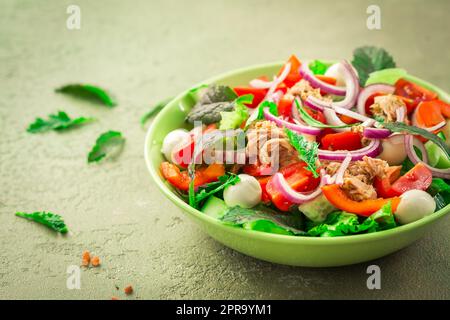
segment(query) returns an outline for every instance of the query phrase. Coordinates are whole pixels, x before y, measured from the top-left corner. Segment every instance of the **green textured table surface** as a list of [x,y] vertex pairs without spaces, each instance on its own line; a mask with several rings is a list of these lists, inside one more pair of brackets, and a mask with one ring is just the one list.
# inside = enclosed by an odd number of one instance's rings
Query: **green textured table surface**
[[[349,58],[354,47],[371,43],[387,48],[399,65],[445,89],[450,90],[450,36],[450,1],[256,1],[46,1],[0,0],[0,298],[109,299],[113,296],[126,297],[114,288],[132,284],[136,292],[128,299],[229,298],[321,299],[327,298],[450,298],[450,260],[449,239],[450,219],[446,218],[426,237],[400,252],[369,263],[339,268],[317,269],[280,266],[249,258],[220,245],[206,235],[163,196],[151,182],[143,158],[144,131],[139,124],[139,118],[154,102],[177,93],[202,80],[222,72],[249,65],[284,59],[294,52],[301,58]],[[45,116],[59,108],[73,115],[89,115],[99,118],[98,122],[65,133],[27,134],[24,129],[37,116]],[[119,104],[115,109],[109,109],[55,94],[54,88],[70,82],[87,82],[101,84],[116,94]],[[127,138],[125,149],[118,159],[97,165],[87,165],[86,156],[97,136],[108,129],[121,130]],[[63,215],[71,231],[67,237],[58,236],[43,227],[13,216],[15,211],[49,210]],[[101,257],[101,268],[81,270],[81,290],[66,288],[67,266],[80,264],[81,252],[87,249]],[[382,29],[370,31],[366,26],[366,8],[371,3],[381,7]],[[366,269],[372,263],[381,267],[382,290],[368,290]],[[78,4],[81,9],[81,30],[68,30],[66,26],[68,4]]]

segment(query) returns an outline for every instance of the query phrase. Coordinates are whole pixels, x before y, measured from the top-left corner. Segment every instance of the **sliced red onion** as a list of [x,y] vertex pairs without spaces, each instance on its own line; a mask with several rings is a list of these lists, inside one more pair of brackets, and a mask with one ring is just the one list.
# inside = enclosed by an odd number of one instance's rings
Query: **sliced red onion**
[[424,129],[430,132],[433,132],[440,129],[446,125],[446,123],[447,122],[443,121],[434,126],[425,128]]
[[321,173],[321,180],[319,186],[313,192],[305,193],[298,192],[291,188],[287,182],[282,174],[278,172],[273,176],[272,181],[276,189],[280,191],[287,200],[293,203],[299,204],[303,203],[308,202],[314,199],[322,193],[322,187],[329,182],[329,176],[324,174],[323,170]]
[[391,85],[379,83],[375,83],[377,84],[372,84],[367,86],[360,91],[357,101],[357,111],[362,115],[366,115],[365,105],[369,97],[373,95],[375,93],[383,93],[390,94],[394,93],[395,89],[395,87]]
[[[419,158],[415,151],[414,146],[418,147],[421,151],[422,155],[427,155],[426,150],[422,142],[415,138],[411,135],[405,135],[405,140],[406,150],[409,158],[414,164],[423,163],[431,171],[433,176],[442,178],[446,179],[450,179],[450,168],[446,169],[441,169],[435,168],[431,166],[427,163]],[[426,151],[422,151],[422,147],[424,150]],[[426,160],[428,159],[423,159]]]
[[291,69],[291,63],[289,62],[285,64],[285,65],[282,72],[279,77],[277,77],[273,80],[271,85],[266,95],[264,100],[267,100],[267,98],[272,96],[279,84],[281,84],[286,78],[288,76]]
[[[327,124],[335,126],[345,126],[346,124],[339,118],[334,110],[329,108],[325,108],[323,111]],[[333,130],[340,132],[350,131],[350,127],[347,127],[343,128],[334,128]]]
[[305,104],[309,107],[321,111],[327,107],[339,107],[347,109],[350,109],[355,106],[356,100],[358,96],[359,90],[359,84],[358,77],[355,72],[352,66],[345,60],[341,61],[341,66],[345,81],[346,85],[346,94],[344,99],[340,101],[336,102],[330,102],[324,101],[312,96],[310,96],[306,99]]
[[367,138],[374,139],[384,139],[390,136],[391,135],[391,131],[387,129],[383,128],[377,128],[365,127],[363,130],[363,136]]
[[363,122],[366,121],[370,120],[372,119],[364,115],[362,115],[358,113],[345,108],[334,106],[333,107],[333,108],[336,112],[340,114],[345,115],[352,118]]
[[310,126],[299,124],[294,124],[279,118],[270,113],[268,108],[264,108],[264,115],[267,120],[275,122],[278,126],[287,128],[291,130],[299,133],[312,135],[316,136],[320,134],[321,130],[320,128],[315,128]]
[[376,121],[373,119],[369,119],[360,124],[364,127],[371,127],[375,125],[376,125]]
[[249,84],[251,87],[259,89],[267,89],[271,87],[273,83],[273,81],[267,81],[259,79],[254,79],[250,81]]
[[369,145],[363,148],[357,150],[351,151],[335,151],[323,150],[319,149],[318,152],[319,159],[324,160],[339,161],[343,161],[346,157],[348,153],[352,156],[352,161],[361,160],[365,156],[371,157],[373,158],[379,155],[382,151],[381,144],[380,140],[372,140]]
[[352,157],[350,153],[347,153],[347,154],[344,160],[341,164],[339,168],[334,177],[334,180],[336,184],[342,185],[344,181],[344,174],[348,167],[352,159]]
[[300,74],[302,75],[303,79],[307,80],[311,85],[314,88],[318,88],[322,91],[326,93],[335,95],[340,96],[345,96],[346,94],[346,87],[337,86],[329,84],[319,79],[313,74],[309,68],[308,64],[305,63],[301,65],[300,70]]

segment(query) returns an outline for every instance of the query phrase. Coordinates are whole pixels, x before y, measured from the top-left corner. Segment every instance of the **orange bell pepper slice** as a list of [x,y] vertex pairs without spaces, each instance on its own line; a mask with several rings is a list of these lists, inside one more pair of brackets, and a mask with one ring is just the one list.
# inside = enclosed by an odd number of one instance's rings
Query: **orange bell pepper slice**
[[349,198],[337,183],[332,185],[327,185],[322,187],[323,194],[329,202],[339,209],[348,212],[367,217],[374,213],[380,209],[391,200],[392,209],[394,213],[395,212],[400,201],[400,197],[384,198],[380,198],[372,200],[355,201]]
[[[164,162],[160,164],[160,169],[164,178],[172,185],[180,190],[187,191],[191,180],[188,174],[188,171],[182,171],[175,165],[168,162]],[[194,186],[195,187],[218,180],[218,176],[219,177],[225,174],[225,167],[221,164],[212,164],[207,167],[197,169],[195,173]]]
[[436,125],[440,123],[446,119],[442,116],[441,106],[437,99],[432,101],[424,101],[420,103],[417,107],[415,116],[416,118],[417,124],[426,127],[431,127]]

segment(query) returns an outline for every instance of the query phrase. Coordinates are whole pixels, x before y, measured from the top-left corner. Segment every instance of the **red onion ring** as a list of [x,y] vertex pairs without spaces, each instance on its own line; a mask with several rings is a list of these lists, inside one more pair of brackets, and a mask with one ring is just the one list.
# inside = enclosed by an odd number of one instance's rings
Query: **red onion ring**
[[321,180],[319,186],[312,192],[308,193],[304,193],[298,192],[291,188],[287,182],[282,174],[278,172],[273,176],[272,181],[276,189],[280,191],[287,200],[293,203],[299,204],[303,203],[308,202],[314,199],[322,193],[321,187],[328,183],[329,176],[324,174],[323,170],[321,173]]
[[347,154],[350,154],[352,158],[352,161],[361,160],[365,156],[371,157],[373,158],[379,155],[382,151],[381,144],[380,140],[372,140],[369,145],[360,149],[351,151],[335,151],[323,150],[319,149],[318,152],[319,159],[323,160],[342,161],[346,158]]
[[[325,117],[327,123],[334,126],[343,126],[347,124],[345,123],[339,118],[334,110],[329,108],[325,108],[323,111],[323,113]],[[350,127],[347,127],[343,128],[334,128],[333,130],[340,132],[350,131]]]
[[362,115],[358,113],[345,108],[334,106],[333,107],[333,108],[337,113],[342,114],[357,120],[364,122],[370,120],[372,119],[364,115]]
[[346,87],[337,86],[329,84],[319,79],[313,74],[309,68],[308,64],[304,63],[301,66],[299,71],[303,78],[309,82],[313,88],[318,88],[322,90],[323,92],[339,96],[345,96],[347,91]]
[[285,127],[289,129],[299,133],[312,135],[316,136],[320,134],[321,133],[321,129],[308,126],[300,124],[295,124],[281,119],[277,117],[270,113],[268,108],[264,108],[264,116],[267,120],[275,122],[278,126],[283,127]]
[[365,127],[363,130],[363,136],[367,138],[374,139],[384,139],[390,136],[391,135],[391,131],[387,129],[383,128],[375,128]]
[[334,180],[336,184],[342,185],[343,183],[344,174],[348,167],[352,159],[352,157],[350,153],[347,153],[346,157],[340,166],[334,177]]
[[279,77],[277,77],[272,81],[272,85],[270,86],[268,91],[266,95],[264,100],[267,100],[267,98],[272,96],[279,84],[281,84],[286,78],[288,76],[291,69],[291,63],[289,62],[285,64],[285,65],[282,72]]
[[[414,164],[423,163],[431,171],[433,176],[442,178],[446,179],[450,179],[450,168],[446,169],[440,169],[432,167],[427,163],[419,158],[415,151],[414,146],[417,146],[421,151],[423,155],[427,156],[426,150],[422,142],[415,138],[411,135],[405,135],[405,140],[406,150],[409,158]],[[425,152],[421,150],[424,148]],[[426,158],[423,160],[427,160]]]
[[380,92],[381,93],[391,94],[395,92],[395,87],[391,85],[379,83],[375,83],[377,84],[373,84],[369,85],[362,89],[358,97],[357,102],[357,111],[362,115],[366,115],[365,108],[365,107],[367,100],[372,94]]
[[343,73],[346,85],[346,94],[345,98],[341,101],[335,102],[331,102],[323,101],[317,98],[309,95],[305,101],[305,105],[316,110],[322,111],[325,107],[339,107],[343,108],[348,109],[352,108],[355,104],[358,96],[359,90],[359,84],[358,77],[355,72],[352,66],[344,59],[341,63]]
[[447,122],[443,121],[434,126],[425,128],[424,129],[430,132],[433,132],[440,129],[446,125],[446,123]]
[[251,87],[259,89],[267,89],[271,87],[273,83],[273,81],[267,81],[259,79],[254,79],[250,81],[249,84]]

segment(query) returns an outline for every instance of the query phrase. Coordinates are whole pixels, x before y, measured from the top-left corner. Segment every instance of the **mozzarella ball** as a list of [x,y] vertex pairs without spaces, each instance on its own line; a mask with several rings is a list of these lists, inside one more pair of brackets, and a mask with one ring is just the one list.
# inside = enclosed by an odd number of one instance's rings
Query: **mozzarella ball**
[[403,139],[384,139],[382,142],[382,153],[378,157],[383,160],[387,161],[390,166],[401,165],[406,158],[407,154],[405,146]]
[[175,149],[173,148],[179,144],[184,143],[185,143],[190,139],[190,135],[188,131],[184,129],[176,129],[167,134],[163,141],[161,152],[163,153],[165,157],[168,161],[172,161],[172,151]]
[[255,177],[245,174],[239,174],[240,181],[234,185],[231,185],[225,188],[223,195],[226,205],[230,207],[239,206],[243,208],[251,208],[260,203],[262,194],[262,190],[260,185],[258,181]]
[[[328,68],[324,75],[327,76],[332,77],[336,79],[336,86],[346,86],[345,79],[341,70],[341,66],[340,63],[335,63]],[[357,73],[356,69],[352,66],[353,69],[356,74],[358,74]]]
[[400,202],[395,213],[395,216],[398,222],[402,224],[407,224],[413,222],[433,213],[436,207],[436,204],[432,196],[426,192],[421,190],[410,190],[402,194]]

